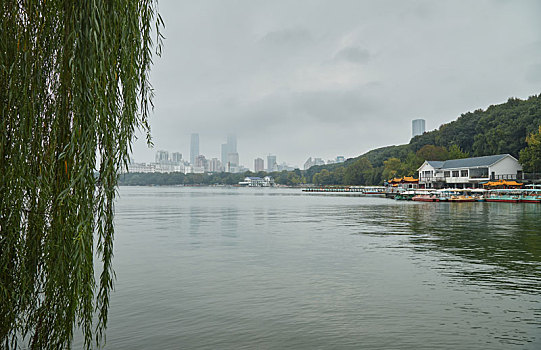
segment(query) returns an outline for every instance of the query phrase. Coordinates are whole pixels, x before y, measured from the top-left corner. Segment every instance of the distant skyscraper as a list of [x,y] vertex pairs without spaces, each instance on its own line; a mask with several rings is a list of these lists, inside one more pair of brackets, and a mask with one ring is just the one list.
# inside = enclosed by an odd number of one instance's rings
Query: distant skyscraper
[[204,155],[199,155],[195,158],[195,162],[193,165],[196,167],[202,168],[206,170],[208,166],[208,162]]
[[171,155],[171,161],[175,163],[180,163],[182,160],[182,154],[179,152],[173,152]]
[[216,158],[212,158],[209,162],[209,171],[212,172],[217,172],[221,171],[221,161]]
[[264,171],[264,160],[261,158],[256,158],[254,161],[254,171],[257,172]]
[[191,136],[190,158],[190,162],[193,166],[194,165],[196,159],[199,154],[199,134],[197,133],[192,133]]
[[343,156],[337,156],[336,159],[336,163],[340,163],[345,162],[345,157]]
[[169,161],[169,155],[168,151],[160,150],[159,149],[156,153],[155,158],[155,162],[158,163],[163,163]]
[[227,137],[228,153],[236,153],[237,151],[237,140],[235,135],[231,134],[230,133]]
[[425,131],[425,120],[423,119],[416,119],[412,121],[412,137],[414,137],[418,135],[422,135]]
[[270,172],[272,172],[277,166],[276,160],[276,156],[274,155],[268,155],[267,158],[267,170]]
[[[237,140],[235,135],[229,134],[227,137],[227,143],[221,145],[221,157],[222,165],[226,168],[228,163],[231,163],[231,166],[238,166],[239,164],[237,149]],[[231,154],[236,154],[236,158],[232,159],[230,157]]]
[[231,166],[238,166],[239,164],[239,156],[237,152],[230,152],[232,153],[228,153],[228,159]]
[[318,165],[325,165],[325,161],[321,158],[315,158],[309,157],[305,163],[304,164],[304,170],[308,170],[310,167]]
[[228,160],[227,156],[229,152],[228,151],[228,144],[222,144],[221,147],[221,161],[223,166],[226,166],[228,162]]

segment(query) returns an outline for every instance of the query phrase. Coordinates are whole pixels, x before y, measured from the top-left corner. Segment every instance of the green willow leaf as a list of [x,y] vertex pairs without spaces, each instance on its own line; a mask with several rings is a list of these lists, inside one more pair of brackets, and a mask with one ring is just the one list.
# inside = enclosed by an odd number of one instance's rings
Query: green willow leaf
[[2,0],[0,4],[0,342],[0,348],[17,348],[26,343],[30,349],[71,348],[74,329],[81,328],[86,348],[103,345],[111,293],[115,276],[112,266],[114,229],[113,220],[118,174],[127,163],[136,130],[143,129],[150,144],[149,114],[152,107],[153,90],[149,82],[149,70],[152,63],[152,52],[161,52],[163,19],[157,14],[157,0],[94,0],[77,2],[65,0]]

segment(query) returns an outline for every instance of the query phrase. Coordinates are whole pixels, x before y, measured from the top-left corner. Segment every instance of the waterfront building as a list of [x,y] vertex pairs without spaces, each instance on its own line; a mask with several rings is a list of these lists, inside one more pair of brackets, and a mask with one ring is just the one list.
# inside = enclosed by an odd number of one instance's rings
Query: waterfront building
[[423,119],[416,119],[412,121],[412,137],[419,136],[417,135],[422,135],[425,131],[425,120]]
[[275,182],[273,178],[269,176],[265,176],[263,179],[263,187],[273,187],[275,186]]
[[263,177],[265,178],[257,177],[245,177],[244,180],[239,182],[238,184],[242,186],[253,187],[273,187],[275,184],[274,180],[271,177],[267,176]]
[[239,182],[238,184],[242,186],[255,187],[262,187],[263,185],[263,179],[260,177],[245,177],[244,180]]
[[264,160],[261,158],[256,158],[254,161],[254,171],[257,172],[264,171]]
[[394,178],[386,182],[385,185],[387,187],[399,189],[417,189],[419,186],[419,179],[416,179],[412,177],[404,176],[405,177],[398,178]]
[[156,164],[154,163],[140,163],[130,162],[128,165],[128,172],[131,173],[155,173],[156,171]]
[[267,158],[267,171],[270,172],[277,170],[276,156],[274,155],[268,155]]
[[193,166],[195,164],[195,160],[198,155],[199,155],[199,134],[197,133],[193,133],[191,134],[190,153],[190,162]]
[[442,188],[446,187],[457,188],[475,188],[482,187],[482,183],[492,180],[514,180],[522,177],[522,168],[517,159],[508,154],[502,154],[488,156],[442,161],[430,161],[426,160],[418,170],[419,174],[419,185],[423,188]]

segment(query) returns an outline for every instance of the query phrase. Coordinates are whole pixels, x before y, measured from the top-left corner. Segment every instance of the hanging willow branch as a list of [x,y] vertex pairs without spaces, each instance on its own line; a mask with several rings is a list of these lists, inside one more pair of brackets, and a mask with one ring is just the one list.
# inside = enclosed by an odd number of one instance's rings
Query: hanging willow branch
[[[148,77],[152,59],[152,36],[157,34],[158,50],[161,46],[160,28],[163,22],[157,12],[157,0],[1,0],[0,7],[0,112],[0,348],[16,348],[23,339],[31,349],[67,348],[71,346],[74,329],[81,328],[86,348],[102,344],[114,274],[112,267],[113,247],[113,215],[118,173],[129,161],[130,146],[136,129],[143,128],[150,143],[148,121],[152,92]],[[94,257],[99,280],[95,281]]]

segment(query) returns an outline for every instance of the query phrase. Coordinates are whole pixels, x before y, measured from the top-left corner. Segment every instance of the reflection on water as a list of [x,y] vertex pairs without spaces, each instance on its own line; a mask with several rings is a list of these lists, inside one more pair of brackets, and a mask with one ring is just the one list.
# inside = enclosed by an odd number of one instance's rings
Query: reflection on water
[[467,278],[472,283],[504,290],[515,291],[519,290],[537,295],[541,290],[541,223],[541,206],[528,204],[488,203],[442,203],[430,206],[422,205],[410,215],[410,229],[416,234],[411,239],[414,249],[438,251],[449,255],[445,263],[454,263],[454,269],[443,269],[442,273],[447,273],[459,277]]
[[403,202],[380,198],[303,195],[299,190],[188,188],[121,188],[117,208],[115,261],[117,289],[112,298],[108,344],[111,349],[181,348],[198,349],[251,349],[255,348],[336,349],[457,349],[541,349],[541,205],[496,203],[425,203]]

